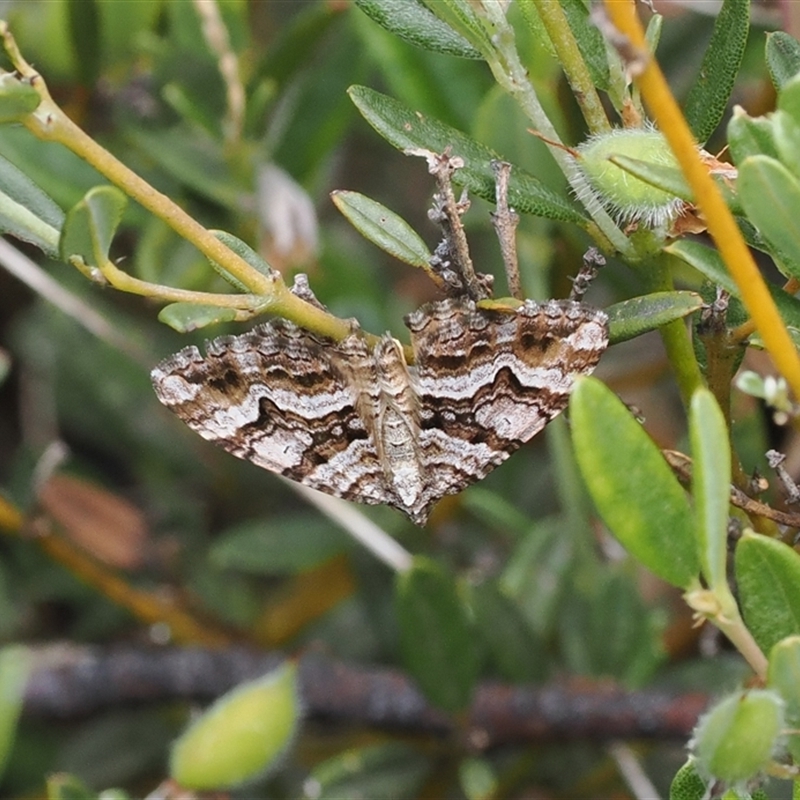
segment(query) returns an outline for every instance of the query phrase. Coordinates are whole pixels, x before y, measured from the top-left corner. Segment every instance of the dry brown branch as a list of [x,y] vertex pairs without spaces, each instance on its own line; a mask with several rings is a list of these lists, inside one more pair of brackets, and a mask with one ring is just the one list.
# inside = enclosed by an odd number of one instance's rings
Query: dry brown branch
[[[451,718],[429,705],[410,678],[396,670],[355,666],[313,653],[300,658],[300,673],[307,716],[311,719],[401,731],[412,734],[459,737],[469,749],[481,750],[504,743],[561,740],[602,741],[627,738],[686,739],[709,700],[702,693],[680,694],[657,691],[626,691],[608,682],[559,683],[541,687],[506,685],[487,681],[479,686],[463,728],[457,728]],[[64,719],[82,717],[113,707],[180,700],[210,701],[238,683],[274,669],[285,656],[239,648],[214,649],[169,647],[153,648],[131,646],[108,648],[55,645],[34,650],[35,667],[25,694],[24,714],[31,717]]]

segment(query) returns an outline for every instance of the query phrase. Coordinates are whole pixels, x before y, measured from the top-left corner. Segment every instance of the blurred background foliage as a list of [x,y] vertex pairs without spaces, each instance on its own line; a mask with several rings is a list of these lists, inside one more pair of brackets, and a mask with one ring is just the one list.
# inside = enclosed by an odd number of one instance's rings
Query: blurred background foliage
[[[403,333],[401,316],[436,295],[425,274],[395,262],[356,234],[327,197],[335,188],[360,191],[398,212],[434,247],[439,234],[426,218],[434,183],[423,161],[397,153],[362,120],[345,90],[364,83],[467,133],[564,194],[564,179],[516,106],[494,83],[485,63],[422,51],[386,32],[348,1],[217,2],[249,98],[243,119],[231,121],[218,59],[206,41],[196,6],[187,0],[28,0],[0,4],[23,53],[45,77],[55,100],[97,141],[208,227],[226,230],[250,243],[287,276],[304,270],[317,296],[337,315],[357,318],[367,331]],[[156,321],[157,308],[144,299],[98,288],[63,263],[47,262],[31,247],[30,252],[67,291],[97,309],[129,343],[125,352],[98,339],[0,270],[0,344],[7,373],[0,389],[0,484],[19,509],[56,521],[59,533],[145,596],[165,596],[240,642],[294,650],[311,645],[339,658],[370,664],[401,664],[393,607],[394,575],[272,475],[218,451],[187,430],[154,397],[147,371],[165,355],[239,325],[180,336]],[[560,675],[610,679],[631,687],[734,687],[744,668],[733,657],[702,661],[699,650],[719,647],[711,636],[702,641],[678,595],[636,568],[609,540],[595,542],[583,523],[587,502],[569,458],[550,459],[567,430],[560,421],[476,487],[441,503],[428,530],[419,530],[389,508],[361,509],[412,552],[426,554],[467,580],[474,605],[481,678],[541,682]],[[299,797],[308,774],[351,747],[362,748],[364,769],[349,791],[372,797],[605,797],[626,795],[602,745],[513,748],[470,759],[455,745],[387,739],[383,734],[315,726],[303,732],[293,753],[271,779],[247,796]],[[2,796],[39,796],[47,773],[67,770],[95,789],[120,784],[141,795],[163,777],[169,743],[187,722],[186,707],[117,710],[66,725],[22,720],[0,789]],[[4,641],[157,642],[165,633],[87,584],[30,538],[0,540],[0,633]],[[685,434],[678,397],[658,337],[652,334],[611,349],[597,373],[646,417],[650,433],[663,447],[681,447]],[[225,287],[201,254],[136,205],[130,203],[112,253],[127,272],[147,280],[208,292]],[[524,216],[518,233],[523,284],[530,297],[565,297],[589,241],[575,226]],[[63,147],[41,143],[21,127],[0,126],[0,151],[66,210],[103,178]],[[669,1],[658,55],[679,98],[691,88],[714,18]],[[518,47],[548,113],[568,143],[580,142],[584,125],[555,59],[525,25],[518,25]],[[258,181],[270,164],[279,167],[308,193],[318,218],[318,238],[301,234],[285,246],[266,220],[286,195],[265,194]],[[781,23],[766,3],[760,6],[733,100],[757,115],[775,99],[763,62],[764,31]],[[476,265],[503,278],[487,202],[475,200],[465,220]],[[738,396],[735,435],[752,471],[767,448],[769,429],[757,403]],[[643,292],[638,274],[611,262],[592,289],[589,300],[600,307]],[[644,750],[649,774],[663,791],[684,757],[682,743]],[[50,479],[54,443],[65,445]]]

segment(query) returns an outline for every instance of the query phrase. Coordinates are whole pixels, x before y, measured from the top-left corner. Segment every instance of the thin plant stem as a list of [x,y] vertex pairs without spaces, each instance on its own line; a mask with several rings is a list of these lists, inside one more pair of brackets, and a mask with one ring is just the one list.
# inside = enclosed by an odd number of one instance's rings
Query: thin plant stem
[[[686,325],[683,320],[676,320],[659,328],[659,332],[673,370],[684,407],[688,409],[694,392],[705,384],[703,379]],[[646,275],[649,282],[649,289],[654,292],[670,292],[675,290],[671,275],[663,261],[663,255],[652,262]]]
[[707,619],[719,629],[737,649],[760,679],[765,680],[768,666],[767,659],[741,618],[735,599],[726,585],[718,586],[713,589],[703,589],[698,585],[685,592],[684,599],[699,619]]
[[240,77],[238,57],[231,47],[229,34],[221,16],[217,0],[193,0],[196,11],[200,19],[204,38],[217,58],[218,67],[226,88],[226,114],[222,124],[223,134],[227,145],[234,145],[241,137],[246,105],[246,94]]
[[525,114],[533,123],[537,132],[548,145],[551,154],[574,191],[583,197],[583,202],[596,227],[591,233],[627,257],[634,259],[635,253],[632,244],[605,210],[596,196],[581,190],[585,184],[585,180],[574,158],[561,144],[560,137],[544,110],[528,77],[528,73],[520,60],[516,47],[514,31],[506,18],[506,4],[496,0],[482,0],[481,6],[487,20],[494,28],[493,42],[495,49],[485,54],[489,66],[498,84],[514,98]]
[[523,0],[523,2],[532,2],[546,31],[569,83],[576,101],[590,130],[594,133],[609,132],[611,127],[585,61],[565,15],[561,0]]

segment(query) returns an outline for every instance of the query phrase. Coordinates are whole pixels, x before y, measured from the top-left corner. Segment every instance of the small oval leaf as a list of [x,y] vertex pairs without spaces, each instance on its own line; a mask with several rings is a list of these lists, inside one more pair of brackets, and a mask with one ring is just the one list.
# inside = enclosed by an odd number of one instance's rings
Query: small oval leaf
[[481,53],[464,38],[417,0],[355,0],[355,4],[369,17],[390,32],[402,39],[418,47],[435,52],[470,59],[482,59]]
[[432,4],[440,18],[470,41],[482,54],[493,52],[495,48],[490,38],[489,33],[474,9],[470,0],[442,0],[433,4],[427,2],[430,7]]
[[[785,113],[796,123],[800,123],[800,76],[796,75],[782,87],[777,99],[777,107],[778,111]],[[774,121],[775,115],[770,118]]]
[[787,636],[800,634],[800,556],[787,544],[747,530],[738,542],[735,553],[735,573],[742,614],[748,628],[763,652],[767,653],[779,641]]
[[419,797],[422,786],[431,769],[431,761],[409,745],[395,741],[348,749],[316,765],[310,773],[308,784],[313,786],[313,792],[304,796],[316,800],[343,800],[347,798],[402,800]]
[[91,188],[78,203],[70,209],[66,216],[59,243],[59,252],[62,259],[69,263],[72,257],[77,256],[87,265],[97,267],[107,261],[111,243],[127,203],[125,195],[117,188],[108,185]]
[[[259,254],[243,241],[234,235],[222,230],[210,230],[212,234],[243,260],[261,274],[271,278],[275,276],[275,271]],[[217,273],[241,292],[250,292],[249,288],[220,265],[216,261],[209,259],[210,264]]]
[[340,211],[363,236],[383,250],[398,259],[413,266],[424,268],[428,268],[431,254],[425,243],[404,219],[381,204],[357,192],[349,191],[333,191],[331,195],[333,202]]
[[434,562],[424,557],[415,557],[412,568],[397,575],[396,598],[401,650],[407,667],[431,702],[452,713],[464,710],[470,701],[479,667],[474,635],[468,620],[466,610],[459,597],[452,577]]
[[800,71],[800,43],[789,34],[783,31],[767,32],[765,52],[767,66],[774,86],[778,90]]
[[782,259],[783,266],[793,277],[800,278],[800,219],[794,209],[800,208],[800,182],[782,163],[766,156],[753,156],[745,160],[740,167],[737,185],[741,203],[751,221]]
[[490,580],[470,587],[469,598],[478,633],[502,679],[519,683],[540,683],[545,680],[547,671],[544,645],[525,620],[517,604]]
[[170,757],[170,775],[185,789],[209,790],[234,787],[267,773],[291,743],[300,715],[300,707],[295,666],[287,662],[265,676],[243,684],[218,699],[175,743]]
[[701,308],[704,301],[699,294],[689,291],[671,291],[654,293],[633,298],[613,305],[604,309],[609,318],[609,342],[614,344],[629,340],[693,313]]
[[[771,120],[774,140],[780,162],[796,177],[800,175],[800,158],[797,154],[797,150],[800,145],[800,122],[784,110],[779,110],[773,113]],[[752,160],[743,162],[743,166],[750,164]],[[774,158],[767,160],[774,162]]]
[[22,708],[24,693],[31,665],[30,651],[21,646],[11,645],[0,649],[0,776],[2,774],[14,743],[19,718]]
[[692,396],[690,411],[690,436],[693,461],[692,484],[700,559],[703,573],[708,586],[712,591],[719,588],[727,592],[726,559],[731,480],[731,458],[728,432],[724,417],[715,398],[709,390],[701,388]]
[[672,781],[670,787],[669,800],[703,800],[706,795],[707,788],[705,783],[698,773],[696,763],[694,759],[690,758],[677,772]]
[[59,238],[65,215],[59,206],[32,181],[28,176],[7,160],[0,156],[0,233],[9,234],[40,248],[48,257],[57,258]]
[[311,569],[347,550],[348,538],[332,528],[329,522],[320,515],[311,513],[298,513],[293,515],[283,515],[279,520],[257,519],[244,522],[224,531],[218,536],[209,553],[210,562],[219,568],[238,570],[250,573],[271,575],[292,574]]
[[158,316],[159,321],[171,327],[181,333],[187,333],[214,324],[233,321],[236,317],[236,309],[210,305],[179,302],[167,305],[160,312]]
[[734,110],[733,115],[727,129],[728,144],[733,162],[739,166],[747,157],[761,154],[776,158],[778,154],[774,139],[772,121],[765,117],[749,117],[744,110],[737,106]]
[[629,552],[645,566],[667,582],[684,589],[696,583],[699,569],[692,514],[686,495],[655,444],[619,399],[599,380],[588,378],[578,380],[570,400],[570,414],[576,457],[584,479],[598,511],[611,531]]

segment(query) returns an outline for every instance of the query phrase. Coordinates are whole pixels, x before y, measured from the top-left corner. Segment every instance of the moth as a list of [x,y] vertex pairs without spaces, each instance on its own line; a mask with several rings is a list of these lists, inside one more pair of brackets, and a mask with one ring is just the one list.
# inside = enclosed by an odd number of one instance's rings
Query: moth
[[339,342],[308,332],[287,321],[273,320],[241,335],[220,337],[206,344],[206,355],[190,346],[156,366],[151,375],[158,398],[196,432],[236,456],[328,494],[367,504],[388,504],[404,512],[415,524],[424,525],[435,502],[480,480],[536,434],[565,407],[576,377],[591,374],[608,344],[608,319],[603,312],[576,301],[525,302],[514,308],[483,308],[464,296],[431,303],[406,316],[414,358],[407,364],[401,344],[387,333],[372,349],[358,329]]

